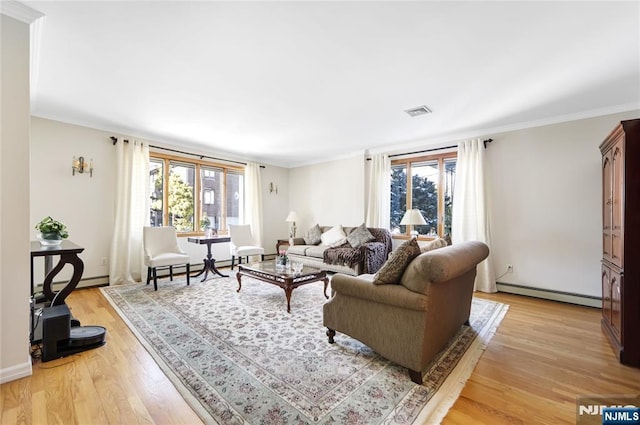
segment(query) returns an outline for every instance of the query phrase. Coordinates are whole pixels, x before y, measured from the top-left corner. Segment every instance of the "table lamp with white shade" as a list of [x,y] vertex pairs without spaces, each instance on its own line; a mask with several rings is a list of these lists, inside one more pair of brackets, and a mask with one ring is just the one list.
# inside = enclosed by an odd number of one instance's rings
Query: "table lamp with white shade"
[[[427,224],[424,218],[421,213],[418,209],[411,209],[406,211],[400,223],[402,225],[408,225],[412,226],[419,225],[423,225]],[[415,230],[411,230],[410,235],[413,236],[417,236],[419,231]]]
[[285,221],[293,223],[291,225],[290,234],[290,238],[295,238],[296,234],[296,226],[295,222],[298,220],[296,211],[290,211]]

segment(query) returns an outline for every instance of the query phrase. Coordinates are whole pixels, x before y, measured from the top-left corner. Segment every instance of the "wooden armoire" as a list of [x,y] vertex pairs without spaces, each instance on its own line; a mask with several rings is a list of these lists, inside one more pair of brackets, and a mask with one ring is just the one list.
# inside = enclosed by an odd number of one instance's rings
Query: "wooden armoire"
[[602,258],[602,328],[621,363],[640,367],[640,119],[621,121],[600,146],[602,157],[602,217],[603,221]]

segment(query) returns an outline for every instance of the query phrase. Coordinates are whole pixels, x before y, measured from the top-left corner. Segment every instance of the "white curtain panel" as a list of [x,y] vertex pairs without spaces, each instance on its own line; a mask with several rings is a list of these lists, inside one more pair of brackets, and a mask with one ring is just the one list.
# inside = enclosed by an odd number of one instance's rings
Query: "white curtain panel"
[[[484,242],[491,248],[487,194],[485,178],[485,162],[484,158],[485,152],[483,140],[478,139],[461,142],[458,146],[456,173],[452,212],[452,240],[454,244],[458,242],[475,240]],[[490,256],[478,265],[475,286],[475,290],[486,292],[497,292],[494,270]]]
[[366,218],[366,223],[367,227],[389,228],[390,222],[390,183],[391,163],[390,158],[386,155],[376,155],[371,157],[368,202]]
[[263,236],[262,207],[262,198],[260,170],[259,164],[249,162],[245,168],[245,201],[244,222],[251,225],[252,233],[254,239],[257,245],[262,246]]
[[111,244],[109,279],[110,285],[132,283],[146,277],[146,269],[144,265],[143,242],[143,227],[149,223],[149,149],[147,145],[135,140],[131,140],[127,143],[119,137],[116,144],[116,190],[114,231]]

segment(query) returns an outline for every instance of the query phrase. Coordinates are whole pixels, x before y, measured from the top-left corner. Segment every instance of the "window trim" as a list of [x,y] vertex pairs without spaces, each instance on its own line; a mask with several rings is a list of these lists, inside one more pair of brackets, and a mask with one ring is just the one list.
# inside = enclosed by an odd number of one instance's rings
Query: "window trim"
[[221,197],[221,228],[218,232],[219,235],[227,235],[227,228],[226,224],[227,216],[226,202],[227,186],[227,173],[232,170],[244,175],[245,167],[219,163],[202,159],[196,159],[156,152],[149,152],[149,160],[161,160],[163,164],[163,226],[166,226],[169,221],[169,214],[168,201],[169,193],[168,186],[170,171],[170,165],[171,161],[195,166],[194,189],[194,231],[177,233],[178,237],[200,236],[205,235],[203,231],[195,229],[199,229],[199,219],[202,213],[202,204],[200,198],[201,183],[200,178],[201,168],[203,167],[220,169],[223,174],[223,184],[224,196]]
[[[404,157],[401,159],[395,159],[391,160],[391,167],[402,165],[406,168],[406,174],[407,178],[406,187],[406,209],[412,209],[412,180],[411,163],[416,163],[432,161],[437,161],[439,173],[437,186],[438,198],[437,214],[438,218],[437,232],[438,236],[418,235],[418,240],[429,241],[440,237],[444,237],[444,201],[445,195],[444,191],[445,187],[445,160],[457,159],[457,150],[444,153],[420,156]],[[406,225],[406,233],[394,234],[391,238],[398,239],[410,239],[411,225]]]

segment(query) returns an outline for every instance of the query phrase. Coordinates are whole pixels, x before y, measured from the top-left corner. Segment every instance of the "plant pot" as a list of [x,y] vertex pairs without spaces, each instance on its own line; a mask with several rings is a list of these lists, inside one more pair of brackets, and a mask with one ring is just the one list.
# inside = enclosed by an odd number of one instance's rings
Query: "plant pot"
[[63,240],[59,233],[55,232],[51,232],[49,233],[39,233],[37,236],[40,241],[41,245],[46,246],[56,246],[61,244]]

